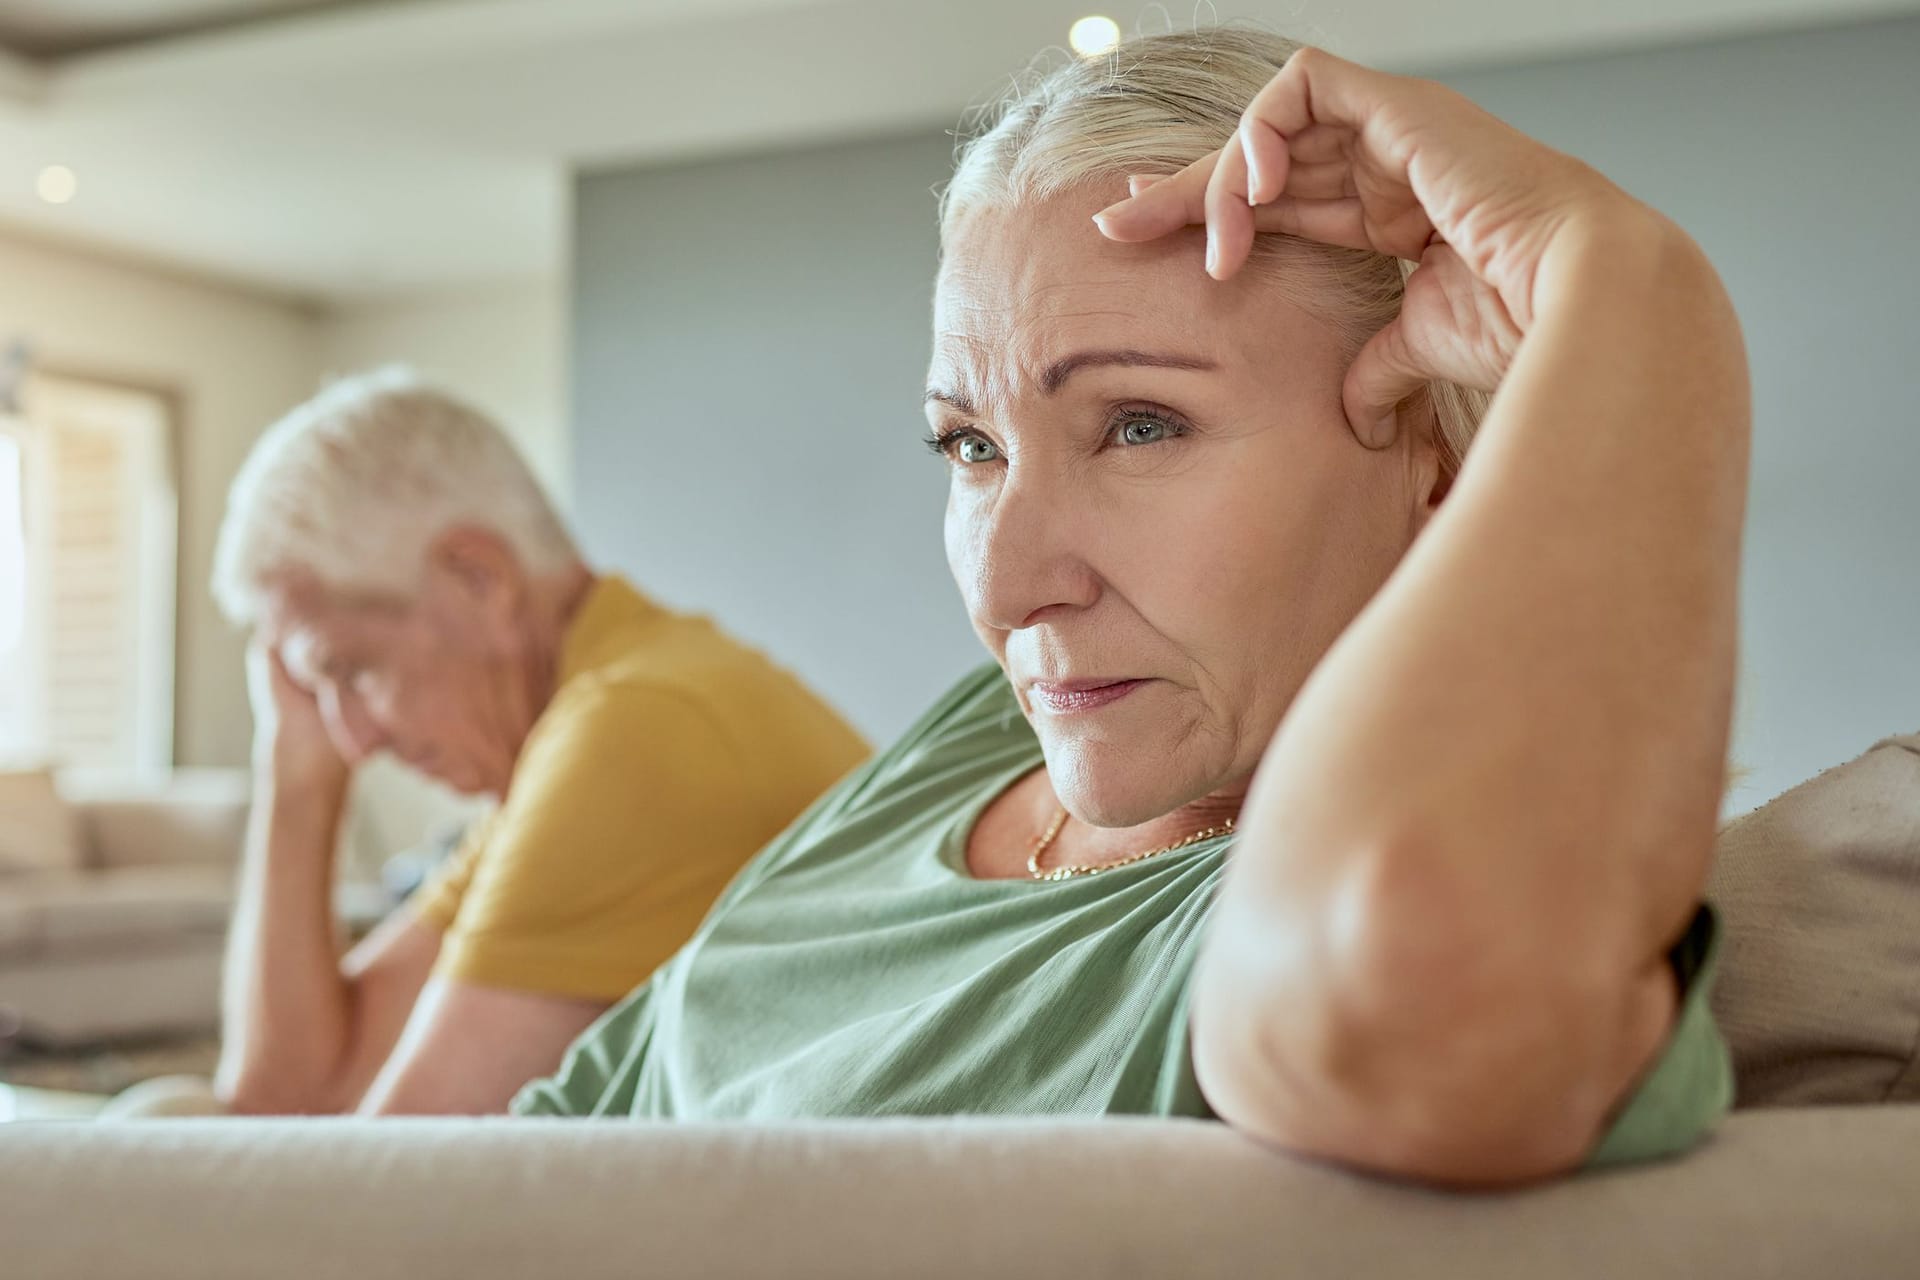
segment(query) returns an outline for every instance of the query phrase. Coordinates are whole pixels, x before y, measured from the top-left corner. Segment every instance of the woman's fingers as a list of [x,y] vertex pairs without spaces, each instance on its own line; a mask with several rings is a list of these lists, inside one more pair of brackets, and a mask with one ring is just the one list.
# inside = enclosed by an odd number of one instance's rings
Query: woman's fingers
[[1343,405],[1352,430],[1361,444],[1372,449],[1385,448],[1396,440],[1398,429],[1397,407],[1399,402],[1425,385],[1433,375],[1423,370],[1409,348],[1399,317],[1374,334],[1362,347],[1346,375],[1343,387]]
[[1179,172],[1165,177],[1094,215],[1094,222],[1108,238],[1122,242],[1135,242],[1151,240],[1204,220],[1204,200],[1208,181],[1221,153],[1214,152],[1194,162]]
[[1249,176],[1247,150],[1240,142],[1244,130],[1223,150],[1208,182],[1204,200],[1204,210],[1207,233],[1206,270],[1214,279],[1225,281],[1235,274],[1250,253],[1254,237],[1253,210],[1249,194]]
[[1341,124],[1322,124],[1316,123],[1286,139],[1291,163],[1296,167],[1335,161],[1350,161],[1356,135],[1351,127]]
[[[1344,160],[1304,165],[1296,161],[1290,166],[1283,196],[1310,199],[1334,199],[1358,194],[1352,165]],[[1280,196],[1261,200],[1262,205]]]
[[1248,203],[1258,205],[1272,200],[1287,190],[1291,157],[1287,140],[1270,126],[1257,118],[1249,117],[1243,119],[1238,131],[1238,138],[1248,173]]
[[1097,226],[1111,239],[1128,242],[1153,239],[1201,222],[1208,232],[1207,270],[1215,279],[1227,280],[1245,264],[1257,232],[1280,232],[1350,248],[1379,250],[1368,233],[1354,174],[1353,156],[1359,134],[1378,99],[1380,74],[1313,48],[1298,51],[1250,104],[1227,147],[1175,174],[1147,184],[1129,179],[1129,197],[1094,216]]
[[1254,210],[1254,226],[1258,232],[1286,234],[1346,248],[1371,250],[1375,248],[1365,229],[1364,209],[1358,197],[1330,199],[1298,199],[1284,195],[1279,200]]
[[1378,85],[1384,74],[1339,58],[1316,47],[1305,47],[1290,56],[1280,71],[1253,99],[1243,117],[1258,120],[1285,138],[1292,139],[1318,126],[1360,130],[1378,103]]

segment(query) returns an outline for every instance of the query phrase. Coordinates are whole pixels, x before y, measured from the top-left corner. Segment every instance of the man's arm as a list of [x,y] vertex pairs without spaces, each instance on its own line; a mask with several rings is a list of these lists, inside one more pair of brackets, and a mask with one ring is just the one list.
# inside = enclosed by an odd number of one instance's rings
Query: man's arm
[[392,1051],[439,952],[441,933],[403,910],[390,917],[342,960],[331,900],[333,869],[331,841],[321,855],[300,846],[310,837],[303,821],[284,807],[256,801],[255,833],[250,836],[226,960],[222,1054],[215,1081],[216,1092],[235,1112],[262,1114],[329,1114],[352,1110]]
[[332,899],[336,840],[350,777],[349,767],[331,747],[311,697],[295,686],[272,653],[257,648],[248,658],[256,719],[255,792],[226,957],[222,1053],[214,1087],[229,1107],[241,1113],[332,1113],[352,1108],[390,1053],[439,951],[439,931],[402,914],[388,920],[342,962]]
[[556,1069],[570,1043],[609,1006],[606,1001],[574,999],[486,986],[455,979],[435,978],[427,983],[394,1050],[358,1105],[361,1114],[500,1114],[521,1086]]

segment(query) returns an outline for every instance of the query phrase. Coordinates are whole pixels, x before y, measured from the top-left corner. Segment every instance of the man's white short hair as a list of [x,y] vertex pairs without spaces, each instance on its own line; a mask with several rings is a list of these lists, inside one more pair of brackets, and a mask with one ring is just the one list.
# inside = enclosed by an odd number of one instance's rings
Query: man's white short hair
[[485,527],[502,537],[535,577],[561,571],[578,562],[576,546],[528,467],[498,426],[475,409],[420,382],[408,369],[392,367],[337,381],[268,428],[236,475],[216,548],[212,586],[217,605],[233,621],[247,625],[258,618],[262,592],[275,577],[302,568],[336,590],[412,595],[434,539],[457,524]]

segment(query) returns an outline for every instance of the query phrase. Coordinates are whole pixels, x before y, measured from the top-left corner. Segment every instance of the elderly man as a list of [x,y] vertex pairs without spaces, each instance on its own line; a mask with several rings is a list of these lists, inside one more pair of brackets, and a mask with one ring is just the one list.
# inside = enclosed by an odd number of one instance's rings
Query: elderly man
[[[235,480],[217,552],[214,591],[225,614],[254,630],[249,659],[255,726],[256,801],[228,957],[224,1050],[214,1089],[237,1112],[499,1112],[523,1082],[555,1069],[568,1042],[686,940],[737,868],[868,751],[863,741],[799,681],[701,618],[674,613],[586,564],[525,465],[496,427],[473,410],[394,371],[339,383],[268,430]],[[461,791],[498,799],[436,878],[341,959],[330,902],[336,840],[353,767],[384,750]]]

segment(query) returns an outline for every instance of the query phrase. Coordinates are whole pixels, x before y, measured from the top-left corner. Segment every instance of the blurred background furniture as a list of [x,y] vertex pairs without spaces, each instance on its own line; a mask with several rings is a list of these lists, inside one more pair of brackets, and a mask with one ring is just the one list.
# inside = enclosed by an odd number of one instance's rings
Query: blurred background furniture
[[[39,858],[37,867],[0,873],[0,1015],[18,1039],[45,1045],[209,1031],[217,1025],[220,960],[247,811],[248,777],[238,770],[186,770],[153,784],[86,789],[66,784],[52,798],[66,806],[73,836],[67,858]],[[10,817],[0,800],[0,825]]]
[[[36,770],[0,774],[0,1049],[76,1055],[101,1046],[141,1045],[155,1057],[158,1070],[203,1069],[218,1025],[221,961],[249,805],[249,778],[243,769],[176,770],[152,782],[89,782]],[[392,906],[393,896],[349,862],[336,901],[349,937],[367,928]],[[76,1087],[112,1089],[128,1081],[94,1074],[67,1080]],[[185,1058],[164,1057],[169,1044],[188,1044]],[[11,1074],[0,1061],[0,1080]]]

